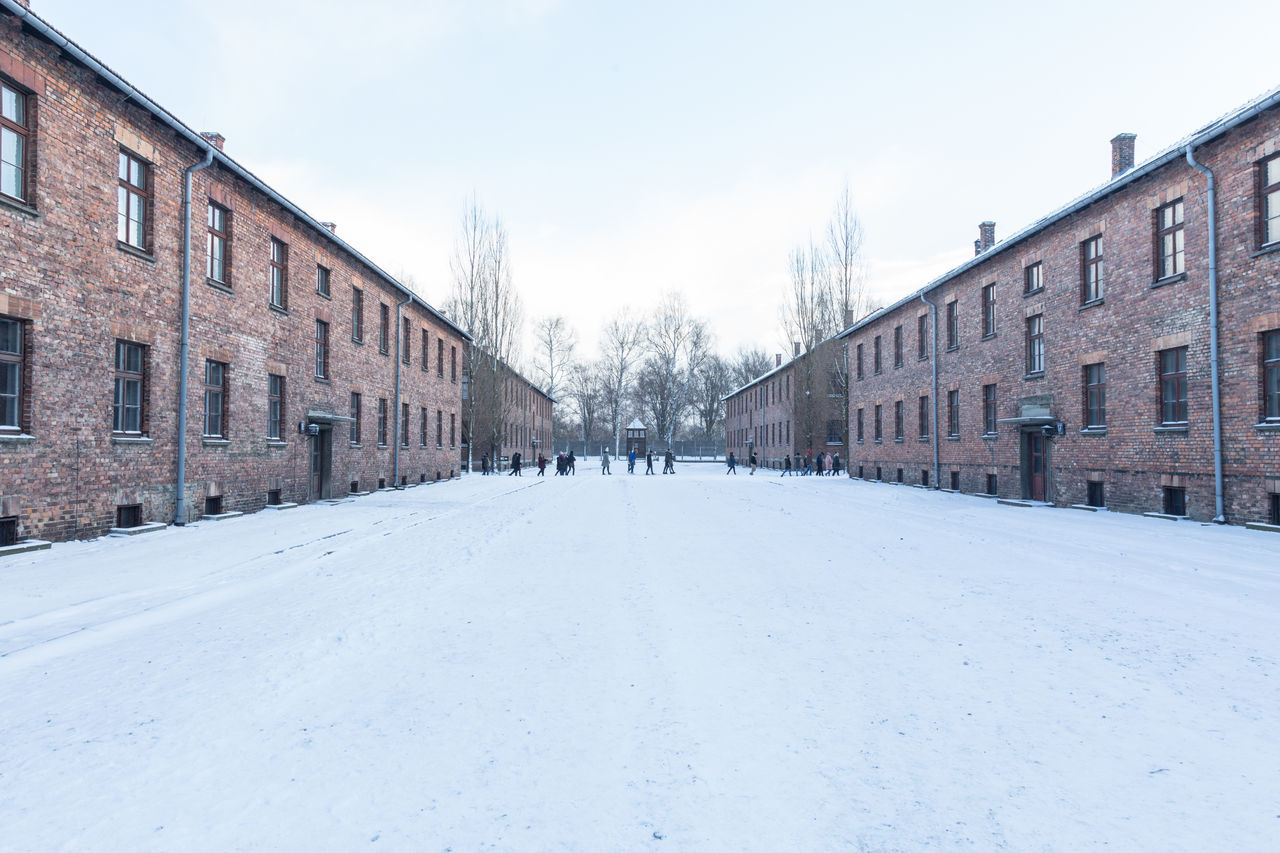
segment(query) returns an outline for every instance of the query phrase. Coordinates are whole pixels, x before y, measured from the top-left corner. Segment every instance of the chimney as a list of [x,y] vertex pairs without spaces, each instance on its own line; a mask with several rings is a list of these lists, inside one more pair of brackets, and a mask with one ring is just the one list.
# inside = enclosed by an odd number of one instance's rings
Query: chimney
[[1135,152],[1136,134],[1128,133],[1120,133],[1111,140],[1112,152],[1111,162],[1112,178],[1117,176],[1133,168],[1135,161]]
[[781,366],[782,362],[782,353],[775,353],[775,366]]
[[18,3],[25,8],[30,8],[29,0],[17,0]]
[[852,309],[846,309],[844,313],[844,322],[846,329],[855,323],[854,310]]
[[200,135],[220,151],[224,150],[225,137],[217,132],[201,132]]
[[799,357],[801,354],[801,346],[800,342],[793,342],[793,357]]
[[336,222],[323,222],[318,223],[332,233],[336,234]]
[[975,241],[974,245],[975,249],[975,256],[979,255],[991,248],[995,243],[995,223],[992,221],[984,221],[979,225],[980,235],[980,239]]

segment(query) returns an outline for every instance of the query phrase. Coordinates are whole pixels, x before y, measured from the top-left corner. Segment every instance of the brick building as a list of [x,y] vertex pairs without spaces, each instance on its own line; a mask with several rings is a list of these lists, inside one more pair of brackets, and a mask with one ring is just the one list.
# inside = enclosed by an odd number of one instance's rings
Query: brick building
[[802,457],[829,452],[843,455],[846,441],[845,387],[847,383],[844,339],[836,336],[819,343],[807,352],[801,352],[800,344],[793,344],[793,357],[784,362],[782,354],[775,355],[775,368],[724,397],[726,449],[745,462],[754,448],[761,466],[782,469],[786,455],[798,454]]
[[1280,95],[1279,89],[1220,119],[1146,162],[1134,165],[1134,136],[1124,133],[1114,139],[1111,181],[998,243],[993,222],[982,223],[975,258],[843,332],[850,358],[850,474],[1019,499],[1239,523],[1280,523]]
[[[504,362],[494,362],[481,351],[474,371],[468,371],[462,394],[463,444],[461,451],[461,465],[463,469],[480,470],[482,456],[486,454],[502,468],[507,467],[511,455],[519,451],[524,465],[535,463],[539,451],[551,459],[554,455],[551,439],[554,400],[536,385]],[[488,372],[496,368],[496,379]]]
[[6,538],[74,539],[148,521],[168,522],[444,478],[457,472],[458,357],[467,337],[446,318],[338,237],[332,224],[317,222],[224,153],[220,135],[196,133],[14,0],[0,0],[0,87],[2,91],[0,190],[0,521]]

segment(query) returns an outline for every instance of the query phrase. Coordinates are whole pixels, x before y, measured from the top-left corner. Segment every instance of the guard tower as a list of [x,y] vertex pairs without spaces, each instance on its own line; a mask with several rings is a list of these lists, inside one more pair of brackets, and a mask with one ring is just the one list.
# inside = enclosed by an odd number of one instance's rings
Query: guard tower
[[647,451],[647,427],[637,418],[626,429],[626,445],[623,453],[628,453],[634,449],[638,459],[644,457]]

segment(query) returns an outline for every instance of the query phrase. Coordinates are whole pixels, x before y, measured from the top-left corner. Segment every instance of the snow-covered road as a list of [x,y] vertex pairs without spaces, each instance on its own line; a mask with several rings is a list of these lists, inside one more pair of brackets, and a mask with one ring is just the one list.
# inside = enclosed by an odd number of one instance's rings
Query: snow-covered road
[[69,544],[0,562],[0,850],[755,850],[1273,850],[1280,826],[1280,536],[1101,513],[1007,507],[983,499],[839,479],[724,476],[722,466],[683,465],[676,477],[602,476],[585,463],[576,478],[485,477],[120,539]]

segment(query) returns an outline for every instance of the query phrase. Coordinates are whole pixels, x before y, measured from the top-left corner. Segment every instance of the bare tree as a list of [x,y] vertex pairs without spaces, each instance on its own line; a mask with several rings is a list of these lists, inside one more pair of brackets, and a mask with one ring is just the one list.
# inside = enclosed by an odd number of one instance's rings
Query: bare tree
[[746,385],[773,369],[775,365],[774,360],[770,358],[766,351],[758,347],[750,347],[742,346],[738,351],[731,362],[727,364],[731,386],[728,390],[732,390]]
[[603,369],[601,377],[603,390],[607,393],[610,421],[612,425],[616,457],[621,444],[621,423],[623,403],[633,381],[635,366],[643,354],[646,330],[643,321],[630,317],[628,311],[624,308],[610,320],[603,331],[601,345]]
[[[561,395],[561,388],[564,384],[564,375],[571,362],[576,343],[576,336],[564,317],[558,315],[540,319],[535,328],[535,338],[536,354],[534,369],[549,396],[557,400]],[[555,430],[553,421],[551,441],[552,449],[555,445]]]
[[463,404],[464,432],[468,437],[468,471],[473,467],[473,452],[476,440],[489,448],[500,447],[502,426],[507,420],[509,404],[503,390],[506,371],[516,358],[522,315],[519,297],[512,286],[507,231],[497,216],[490,219],[473,195],[464,209],[451,258],[453,293],[447,304],[448,314],[471,336],[463,366],[464,397]]
[[865,315],[868,307],[865,272],[862,253],[863,232],[860,220],[853,208],[850,189],[847,180],[838,199],[827,228],[827,251],[829,259],[832,299],[837,310],[837,329],[844,329]]
[[680,293],[668,293],[661,301],[654,319],[648,326],[646,341],[648,355],[643,372],[645,408],[659,437],[669,445],[676,429],[685,416],[690,405],[692,387],[704,361],[710,356],[711,336],[705,321],[691,316],[686,302]]
[[729,364],[718,355],[713,354],[706,359],[696,374],[692,392],[692,408],[694,412],[699,440],[710,441],[723,436],[723,429],[725,412],[723,398],[738,385],[733,384],[732,372]]
[[567,402],[577,416],[581,440],[585,443],[597,438],[600,416],[607,406],[602,390],[605,383],[603,379],[606,369],[601,361],[586,363],[576,363],[570,366],[567,376],[566,391]]

